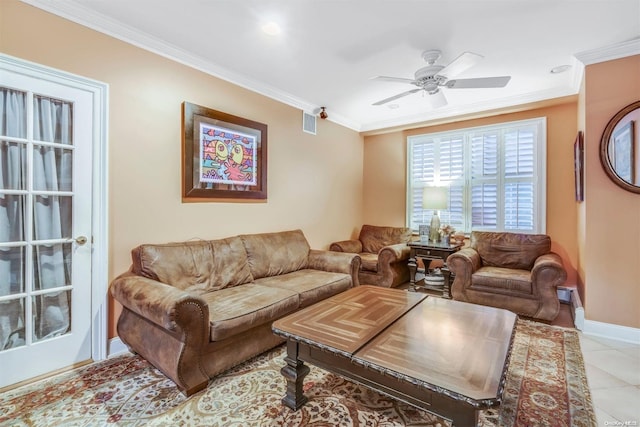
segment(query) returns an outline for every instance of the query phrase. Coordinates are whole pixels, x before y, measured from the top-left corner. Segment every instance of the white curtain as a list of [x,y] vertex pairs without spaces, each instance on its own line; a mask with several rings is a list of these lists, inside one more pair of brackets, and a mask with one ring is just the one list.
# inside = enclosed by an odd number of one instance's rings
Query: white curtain
[[[26,227],[31,227],[32,241],[68,238],[71,236],[71,196],[50,195],[33,195],[33,225],[24,222],[27,199],[25,194],[7,194],[17,190],[27,190],[26,178],[27,158],[26,145],[20,142],[9,142],[5,140],[0,143],[0,243],[9,244],[0,248],[0,297],[12,295],[25,291],[25,268],[27,251],[24,243],[27,233]],[[34,191],[71,191],[72,150],[39,144],[38,140],[71,146],[72,104],[44,97],[34,96],[33,107],[33,139],[32,182]],[[33,245],[33,290],[45,290],[70,285],[70,243],[48,243]],[[70,291],[53,291],[32,298],[33,342],[68,332],[70,324]],[[26,138],[26,93],[1,88],[0,93],[0,135],[21,138]],[[23,345],[25,341],[24,299],[8,299],[0,304],[0,350]]]

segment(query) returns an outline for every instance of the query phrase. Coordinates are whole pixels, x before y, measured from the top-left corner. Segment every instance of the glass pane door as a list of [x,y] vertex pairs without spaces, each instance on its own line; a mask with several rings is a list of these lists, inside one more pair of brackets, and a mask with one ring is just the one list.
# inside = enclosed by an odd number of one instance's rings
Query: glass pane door
[[[47,88],[41,92],[0,86],[0,361],[5,371],[0,379],[0,387],[43,373],[89,358],[91,354],[90,328],[91,324],[90,245],[84,237],[74,238],[80,229],[89,236],[91,218],[90,185],[76,183],[91,176],[91,162],[81,144],[91,140],[90,127],[74,127],[79,115],[76,109],[83,106],[82,96],[76,99],[76,94],[69,93],[70,99],[45,94]],[[77,168],[79,160],[85,166]]]

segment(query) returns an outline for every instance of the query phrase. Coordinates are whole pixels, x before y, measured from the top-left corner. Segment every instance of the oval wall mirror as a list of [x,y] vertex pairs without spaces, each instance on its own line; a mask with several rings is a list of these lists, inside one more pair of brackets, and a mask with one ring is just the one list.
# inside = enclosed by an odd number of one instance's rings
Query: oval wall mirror
[[640,194],[640,145],[638,131],[640,116],[640,101],[636,101],[620,110],[608,123],[603,133],[600,144],[600,159],[606,173],[615,184],[628,191]]

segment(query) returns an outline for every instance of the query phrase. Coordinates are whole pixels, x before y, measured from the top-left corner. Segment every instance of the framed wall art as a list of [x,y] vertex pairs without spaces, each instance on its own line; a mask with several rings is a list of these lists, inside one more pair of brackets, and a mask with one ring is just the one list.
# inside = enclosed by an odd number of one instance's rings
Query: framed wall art
[[267,200],[267,125],[247,119],[186,102],[182,106],[182,167],[183,201],[224,201],[228,199]]
[[583,135],[582,131],[579,131],[574,144],[574,158],[575,180],[575,197],[576,201],[580,202],[584,201],[584,144]]

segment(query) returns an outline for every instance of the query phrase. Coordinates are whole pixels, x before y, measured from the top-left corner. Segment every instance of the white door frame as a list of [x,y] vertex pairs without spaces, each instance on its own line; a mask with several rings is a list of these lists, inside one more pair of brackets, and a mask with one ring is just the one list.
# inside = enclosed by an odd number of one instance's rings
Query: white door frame
[[93,120],[94,124],[92,139],[92,221],[91,252],[92,265],[91,278],[91,289],[92,339],[91,352],[93,361],[103,360],[107,357],[108,293],[108,224],[109,220],[108,197],[108,84],[58,70],[0,53],[0,69],[4,69],[21,74],[30,75],[37,73],[52,82],[92,93]]

